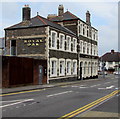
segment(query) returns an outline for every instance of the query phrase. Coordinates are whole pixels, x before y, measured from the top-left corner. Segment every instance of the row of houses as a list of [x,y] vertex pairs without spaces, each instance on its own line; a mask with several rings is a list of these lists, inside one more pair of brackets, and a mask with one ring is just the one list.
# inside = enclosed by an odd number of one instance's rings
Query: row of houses
[[104,70],[109,72],[112,73],[114,72],[118,74],[120,71],[120,52],[115,52],[114,50],[110,50],[112,51],[106,53],[99,58],[99,71],[102,71],[104,67]]
[[81,19],[73,14],[69,11],[64,12],[64,8],[63,5],[59,5],[58,10],[58,15],[50,14],[49,14],[47,18],[45,18],[37,14],[38,15],[32,18],[31,17],[31,8],[27,5],[25,5],[22,9],[22,21],[19,23],[14,25],[7,28],[5,28],[5,40],[6,54],[7,56],[11,56],[31,58],[41,60],[46,62],[46,69],[43,71],[43,67],[42,64],[36,68],[39,71],[38,76],[39,74],[38,82],[42,80],[44,76],[41,72],[46,72],[47,77],[46,79],[46,83],[55,82],[53,81],[72,80],[76,80],[86,78],[93,78],[98,76],[98,71],[97,73],[98,67],[98,30],[91,25],[90,16],[90,14],[88,10],[86,13],[86,21],[81,20]]

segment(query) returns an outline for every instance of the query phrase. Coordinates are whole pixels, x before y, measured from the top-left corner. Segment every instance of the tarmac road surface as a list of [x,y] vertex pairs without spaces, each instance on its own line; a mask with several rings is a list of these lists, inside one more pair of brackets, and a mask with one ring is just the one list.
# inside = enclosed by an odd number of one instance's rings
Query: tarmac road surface
[[22,91],[20,94],[20,92],[12,93],[8,95],[2,95],[2,106],[0,106],[2,110],[2,117],[11,117],[11,119],[15,119],[12,117],[21,117],[24,119],[23,117],[38,117],[42,119],[43,117],[59,119],[66,119],[80,117],[93,117],[105,117],[114,117],[118,118],[118,99],[120,94],[119,93],[118,81],[119,77],[111,75],[106,78],[107,79],[97,80],[88,80],[80,81],[79,83],[75,84],[61,86],[57,87],[40,89],[26,91],[26,92]]

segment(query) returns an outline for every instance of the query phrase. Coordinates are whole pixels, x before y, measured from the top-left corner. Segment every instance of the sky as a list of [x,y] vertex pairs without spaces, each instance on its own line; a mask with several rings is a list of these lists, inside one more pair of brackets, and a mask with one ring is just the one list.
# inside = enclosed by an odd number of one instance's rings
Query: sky
[[85,2],[78,0],[73,2],[68,0],[64,0],[64,2],[61,0],[59,1],[61,2],[56,2],[55,0],[51,2],[49,2],[46,0],[44,0],[44,2],[36,0],[23,0],[23,2],[22,2],[19,0],[14,0],[10,1],[6,0],[0,3],[0,8],[2,8],[1,12],[0,21],[0,27],[1,25],[0,33],[0,37],[4,37],[4,28],[5,28],[20,22],[22,21],[22,8],[25,4],[29,4],[29,5],[31,8],[31,17],[33,17],[37,15],[37,13],[38,11],[40,16],[47,17],[48,14],[57,14],[58,12],[58,8],[59,4],[63,4],[65,12],[67,9],[71,12],[80,18],[85,21],[86,15],[85,15],[87,10],[89,10],[91,14],[91,22],[92,26],[98,29],[98,40],[98,55],[100,56],[107,52],[110,52],[112,48],[113,49],[116,51],[118,51],[118,1],[116,0],[106,0],[106,2],[103,1],[105,0],[89,0],[89,2],[86,0],[83,1]]

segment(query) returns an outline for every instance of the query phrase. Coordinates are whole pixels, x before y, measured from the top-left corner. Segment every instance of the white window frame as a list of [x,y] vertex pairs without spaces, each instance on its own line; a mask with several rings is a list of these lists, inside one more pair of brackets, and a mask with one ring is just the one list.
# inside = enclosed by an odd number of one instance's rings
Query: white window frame
[[[66,36],[67,45],[66,48],[67,46],[67,51],[71,51],[71,37],[70,36]],[[69,46],[68,43],[68,38],[69,40]]]
[[[59,48],[60,50],[64,50],[64,43],[65,43],[65,35],[61,33],[59,34]],[[61,36],[63,36],[63,39],[62,39],[62,45],[61,45]],[[62,47],[61,47],[62,46]]]
[[[77,60],[73,60],[72,64],[73,70],[73,75],[77,74]],[[75,64],[75,70],[74,67],[74,62]]]
[[83,35],[83,23],[80,24],[81,30],[80,36],[81,35]]
[[91,55],[91,44],[89,43],[88,42],[89,46],[89,55]]
[[[65,74],[65,59],[59,59],[59,76],[64,76]],[[61,66],[60,68],[61,62],[63,62],[62,67],[62,74],[60,71]]]
[[80,44],[80,53],[83,53],[83,41],[81,39]]
[[77,50],[77,39],[75,38],[73,38],[73,52],[76,52]]
[[94,55],[94,44],[92,44],[92,55]]
[[89,56],[89,43],[87,43],[87,53]]
[[[53,49],[57,49],[57,32],[55,31],[51,31],[51,48]],[[54,44],[55,46],[54,47],[52,46],[53,42],[52,36],[53,32],[55,35],[55,40]]]
[[[50,58],[50,77],[56,77],[57,75],[57,59],[55,58]],[[52,72],[52,61],[55,61],[56,62],[55,69],[55,73],[53,75]]]
[[[71,60],[70,59],[66,59],[66,75],[71,75]],[[69,61],[70,64],[68,68],[68,65],[67,65]]]

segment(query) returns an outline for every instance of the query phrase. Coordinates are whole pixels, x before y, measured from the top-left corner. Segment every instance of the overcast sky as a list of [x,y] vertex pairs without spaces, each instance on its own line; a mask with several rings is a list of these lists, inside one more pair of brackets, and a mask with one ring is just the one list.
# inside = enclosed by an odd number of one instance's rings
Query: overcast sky
[[[0,16],[0,26],[2,26],[2,29],[0,29],[0,37],[4,37],[4,31],[3,29],[7,27],[15,24],[21,22],[22,18],[22,14],[21,12],[22,8],[25,4],[29,4],[29,5],[31,8],[31,17],[36,16],[36,15],[38,11],[40,16],[47,17],[48,14],[57,14],[58,10],[57,11],[59,3],[64,5],[65,12],[67,9],[71,12],[85,21],[85,14],[87,10],[89,10],[91,14],[91,20],[92,26],[98,29],[99,40],[98,43],[98,52],[99,56],[103,55],[104,53],[108,52],[112,49],[115,49],[113,50],[118,51],[118,4],[117,0],[110,0],[110,2],[107,0],[105,0],[109,2],[104,2],[104,0],[103,0],[100,2],[98,2],[99,0],[93,0],[92,2],[88,2],[85,0],[87,2],[67,2],[67,0],[63,0],[66,2],[37,2],[39,0],[35,0],[36,2],[32,2],[34,0],[28,0],[28,1],[32,1],[30,2],[14,2],[14,0],[12,2],[8,2],[7,1],[5,2],[1,2],[0,4],[0,8],[2,5],[2,16]],[[98,1],[96,2],[94,1]]]

